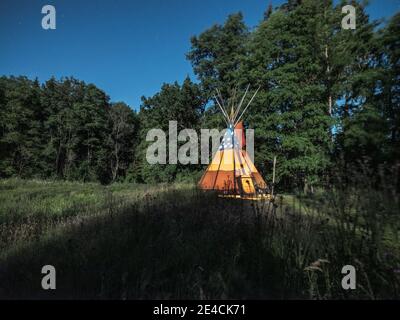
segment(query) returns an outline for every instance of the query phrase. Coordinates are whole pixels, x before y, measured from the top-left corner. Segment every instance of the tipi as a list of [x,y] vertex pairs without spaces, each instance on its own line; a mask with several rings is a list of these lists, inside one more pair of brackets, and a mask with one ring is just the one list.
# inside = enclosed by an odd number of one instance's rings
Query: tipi
[[207,169],[199,182],[199,188],[206,190],[217,190],[221,196],[249,199],[260,199],[269,197],[267,185],[254,165],[245,149],[246,144],[244,136],[244,130],[241,118],[253,100],[258,91],[258,88],[239,116],[239,113],[248,91],[249,85],[239,104],[236,107],[235,94],[227,107],[231,109],[229,114],[222,98],[221,94],[217,89],[218,99],[215,95],[214,97],[222,112],[228,126],[223,138],[222,142]]

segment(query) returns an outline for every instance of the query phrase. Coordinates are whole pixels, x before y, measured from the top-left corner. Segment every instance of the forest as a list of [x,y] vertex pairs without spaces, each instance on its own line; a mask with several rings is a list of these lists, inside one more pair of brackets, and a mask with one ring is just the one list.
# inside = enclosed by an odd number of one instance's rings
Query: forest
[[[370,20],[363,2],[352,2],[356,9],[356,29],[344,31],[341,26],[343,0],[334,6],[331,1],[289,0],[279,7],[266,6],[256,27],[247,26],[241,13],[231,13],[222,24],[216,24],[189,39],[191,48],[182,59],[190,60],[196,79],[187,78],[182,82],[164,83],[155,95],[142,98],[141,106],[129,106],[121,101],[111,101],[107,93],[93,84],[68,76],[43,82],[23,76],[0,76],[0,200],[0,249],[8,248],[0,256],[0,296],[49,297],[32,289],[32,276],[21,276],[23,271],[29,274],[32,264],[38,266],[57,251],[57,265],[64,265],[67,277],[58,297],[135,298],[363,298],[400,297],[399,245],[400,141],[400,11],[386,21]],[[261,87],[244,118],[245,126],[254,130],[255,165],[267,182],[272,181],[272,162],[276,156],[276,189],[282,196],[275,207],[222,202],[193,188],[207,166],[178,164],[150,165],[146,160],[146,133],[154,127],[168,131],[169,121],[178,121],[178,129],[225,128],[225,123],[213,97],[217,88],[225,99],[235,90],[244,91],[249,83],[252,91]],[[350,293],[340,290],[340,281],[332,278],[349,260],[361,268],[361,292]],[[167,248],[175,254],[175,260],[164,255]],[[140,261],[133,259],[132,252],[142,257]],[[18,275],[11,272],[21,265]],[[84,270],[95,270],[88,277]],[[115,242],[115,233],[122,236]],[[110,276],[103,273],[111,268]]]

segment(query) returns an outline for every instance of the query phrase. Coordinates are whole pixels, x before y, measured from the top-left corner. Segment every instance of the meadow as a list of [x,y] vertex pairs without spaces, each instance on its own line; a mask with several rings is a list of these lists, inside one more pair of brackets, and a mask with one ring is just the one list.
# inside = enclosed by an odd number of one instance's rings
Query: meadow
[[[275,202],[223,199],[212,193],[201,192],[191,183],[148,185],[117,183],[105,186],[99,184],[58,181],[6,179],[0,181],[0,298],[5,299],[201,299],[395,299],[400,297],[399,198],[392,186],[382,187],[364,182],[356,189],[342,188],[318,189],[312,194],[291,194],[277,195]],[[48,264],[53,265],[57,272],[57,290],[43,290],[41,286],[41,267]],[[353,265],[357,271],[357,290],[344,290],[341,285],[343,276],[341,272],[343,265]]]

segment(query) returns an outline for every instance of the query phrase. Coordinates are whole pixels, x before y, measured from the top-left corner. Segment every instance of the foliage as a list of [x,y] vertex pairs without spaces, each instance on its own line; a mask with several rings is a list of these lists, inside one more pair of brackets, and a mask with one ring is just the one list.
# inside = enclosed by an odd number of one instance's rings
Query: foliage
[[1,77],[0,82],[0,88],[3,93],[0,111],[0,120],[1,132],[0,141],[1,147],[0,176],[38,177],[45,178],[56,177],[73,180],[108,182],[124,175],[124,170],[132,162],[135,143],[135,135],[138,128],[135,112],[123,104],[110,105],[109,100],[105,93],[92,84],[86,84],[73,78],[66,78],[59,81],[52,78],[40,87],[38,81],[31,81],[24,77]]
[[[146,152],[147,148],[151,142],[146,141],[146,136],[149,130],[155,128],[163,130],[166,134],[166,142],[173,138],[169,136],[169,121],[176,121],[178,131],[188,128],[198,130],[200,129],[200,119],[204,109],[204,103],[199,86],[195,84],[187,77],[181,86],[177,83],[163,85],[160,92],[150,98],[142,98],[143,103],[140,110],[139,119],[141,125],[139,135],[140,144],[137,149],[137,166],[132,168],[134,181],[155,183],[153,182],[170,182],[176,179],[177,175],[184,172],[189,175],[199,170],[198,166],[192,164],[189,169],[180,164],[168,164],[152,165],[147,162],[146,157]],[[167,151],[167,162],[170,157]],[[179,142],[178,148],[183,143]]]

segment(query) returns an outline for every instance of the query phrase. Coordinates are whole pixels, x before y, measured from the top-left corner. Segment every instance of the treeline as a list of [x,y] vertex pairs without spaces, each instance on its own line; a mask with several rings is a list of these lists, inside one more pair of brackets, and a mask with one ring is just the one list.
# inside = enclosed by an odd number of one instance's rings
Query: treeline
[[72,180],[109,182],[126,173],[133,160],[134,150],[138,124],[136,114],[124,103],[111,104],[105,93],[93,85],[71,78],[66,78],[58,81],[53,78],[40,85],[37,80],[32,81],[24,77],[0,77],[0,109],[1,137],[0,142],[1,150],[0,173],[1,177],[17,176],[21,177],[60,178]]
[[396,13],[387,23],[370,20],[362,3],[352,2],[356,9],[356,30],[341,29],[342,9],[346,1],[333,6],[332,1],[290,0],[278,8],[267,7],[258,26],[251,29],[245,24],[240,13],[229,16],[223,25],[215,25],[191,39],[191,49],[187,54],[199,82],[194,84],[188,77],[183,83],[164,84],[158,94],[148,98],[143,97],[140,111],[136,113],[123,103],[112,104],[105,93],[92,85],[70,78],[59,80],[51,79],[43,84],[23,78],[0,78],[0,176],[49,177],[107,182],[118,180],[145,182],[170,181],[198,176],[203,168],[199,166],[165,165],[151,166],[146,161],[146,133],[151,128],[168,129],[168,120],[177,120],[179,128],[224,128],[224,122],[213,100],[214,89],[219,88],[226,100],[235,87],[242,90],[250,83],[252,90],[260,86],[260,90],[245,118],[247,126],[255,129],[255,161],[258,168],[269,180],[273,156],[278,157],[277,178],[282,188],[307,188],[327,178],[332,169],[367,163],[370,168],[395,164],[400,158],[400,79],[399,64],[400,14]]

